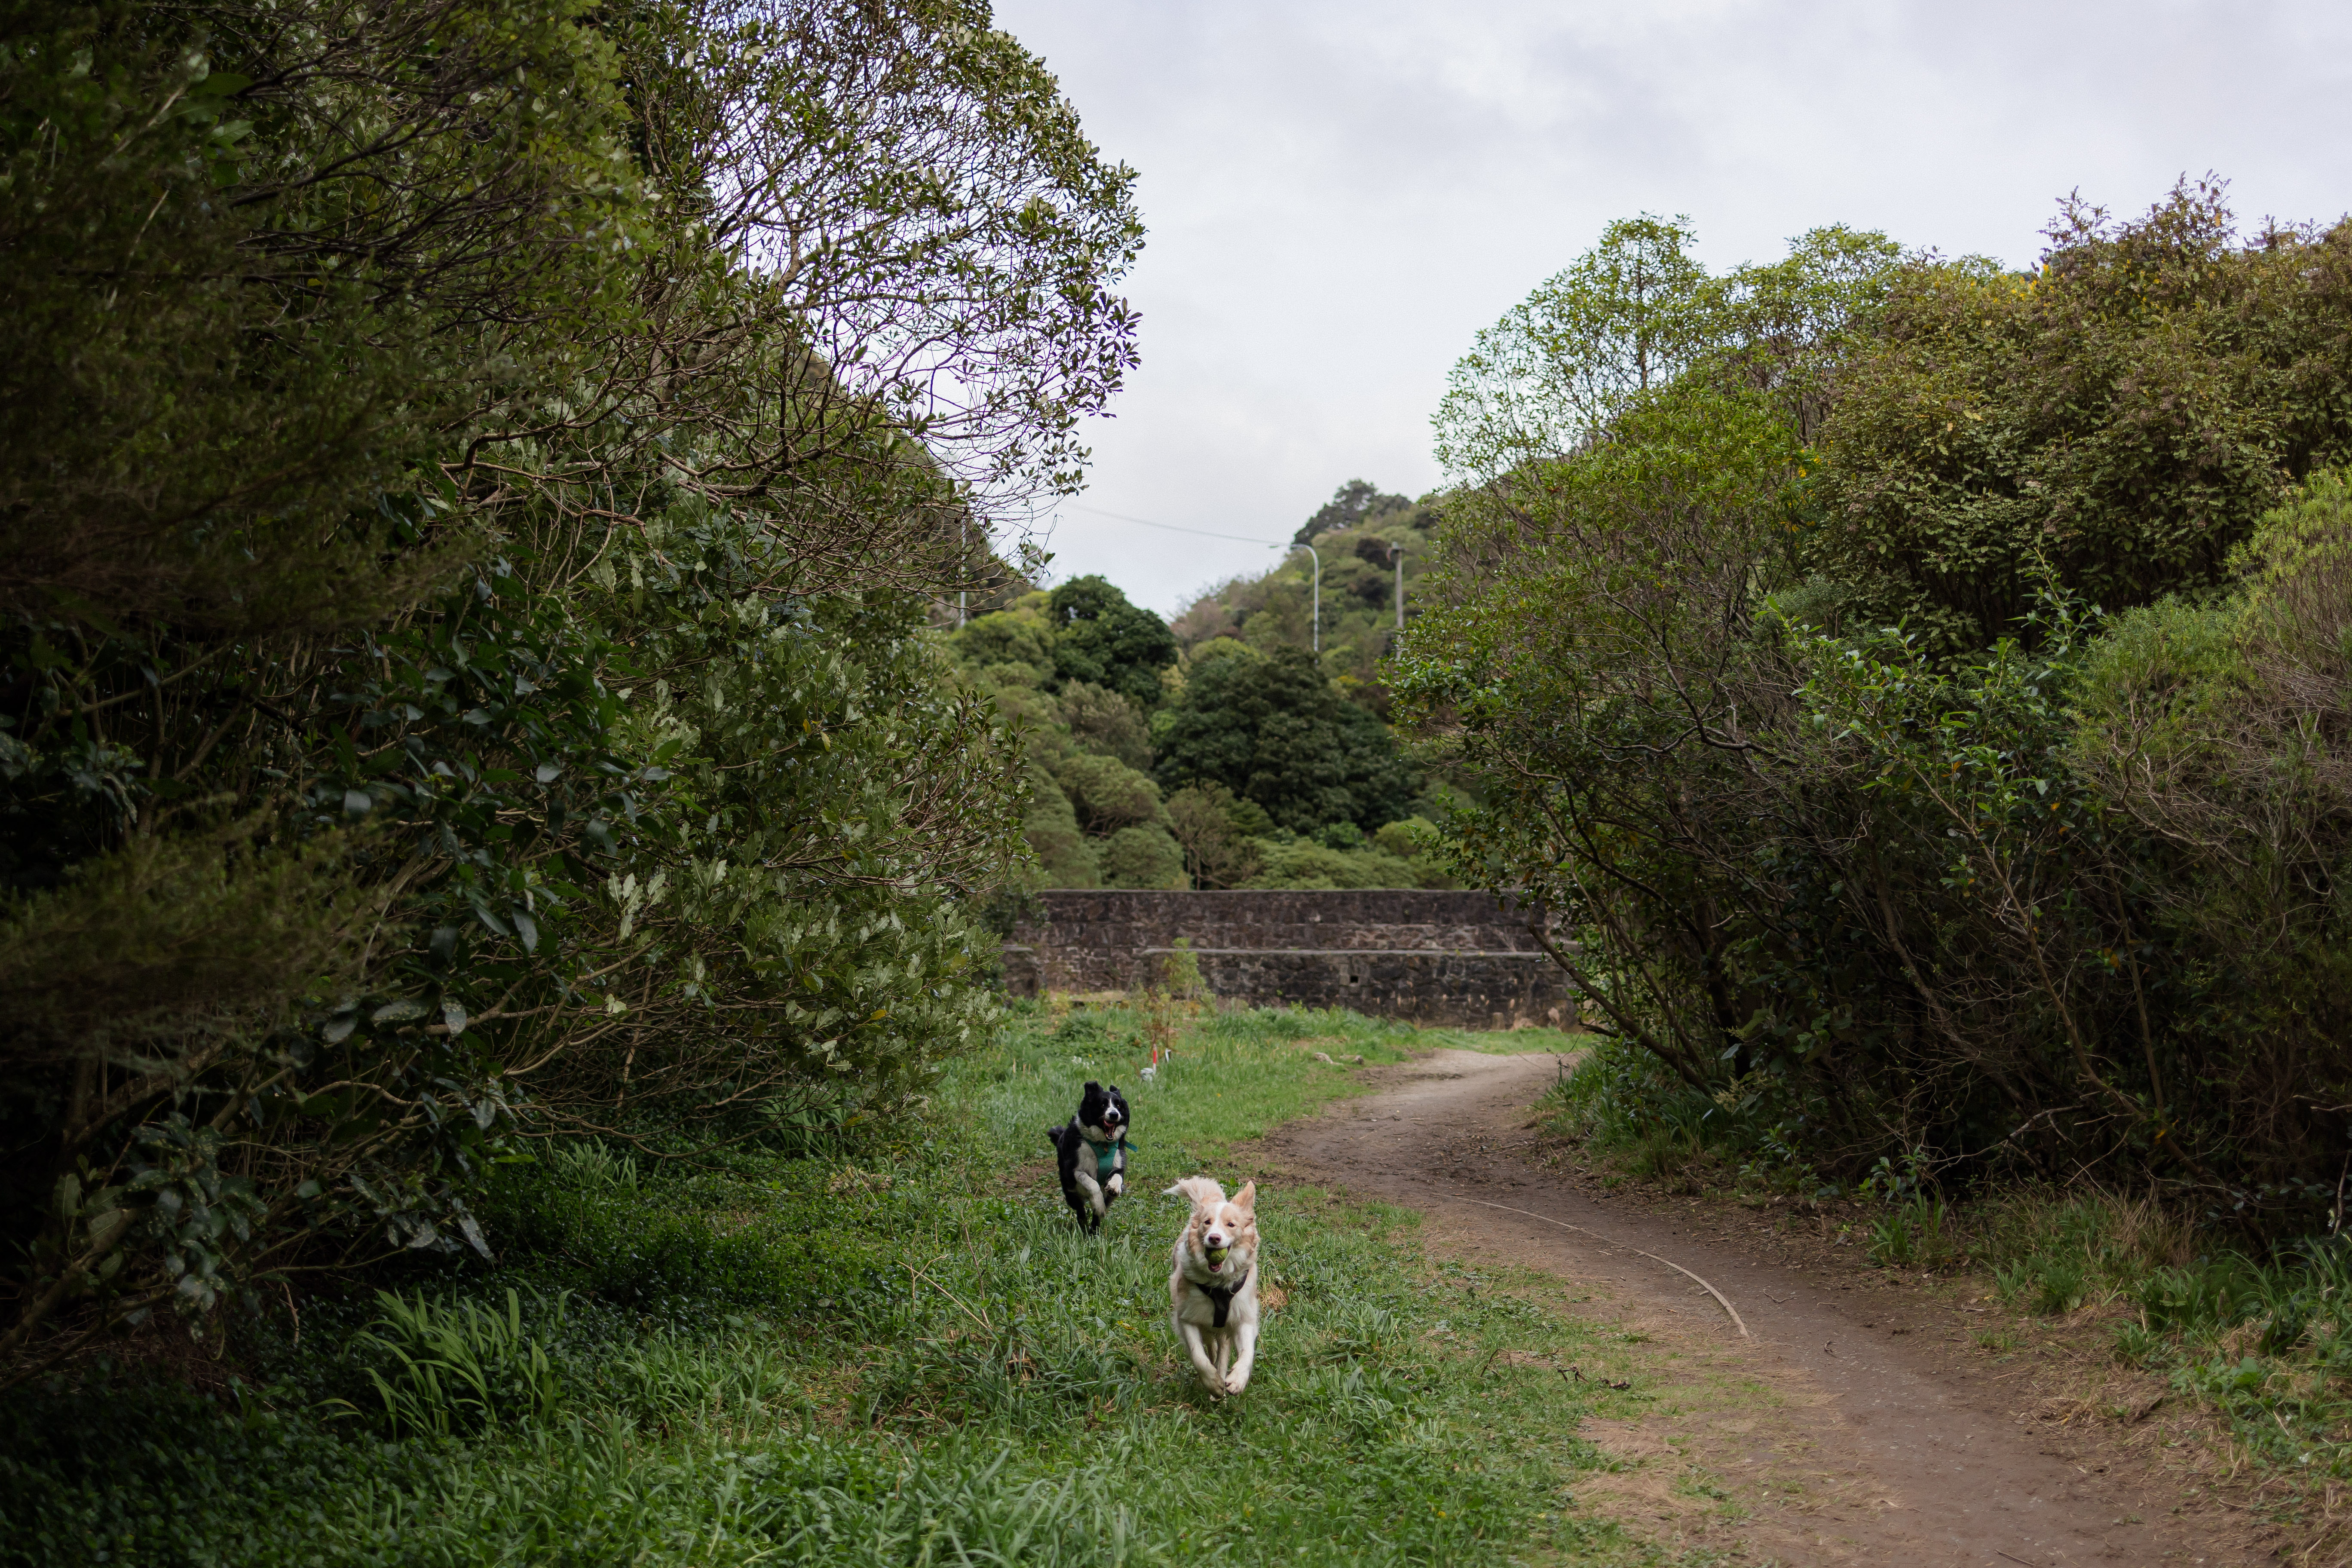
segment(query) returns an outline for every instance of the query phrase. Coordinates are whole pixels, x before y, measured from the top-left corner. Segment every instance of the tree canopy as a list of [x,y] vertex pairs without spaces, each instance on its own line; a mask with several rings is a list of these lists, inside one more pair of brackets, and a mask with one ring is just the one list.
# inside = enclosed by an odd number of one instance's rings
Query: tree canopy
[[1819,435],[1821,472],[1805,502],[1812,569],[1841,586],[1843,614],[1879,625],[1903,621],[1944,650],[1982,647],[2021,628],[2041,562],[2099,605],[2115,611],[2222,579],[2231,552],[2287,485],[2352,455],[2352,258],[2342,231],[2271,230],[2241,244],[2220,189],[2185,185],[2139,220],[2119,224],[2097,207],[2069,201],[2049,231],[2050,250],[2032,274],[2008,274],[1985,264],[1916,261],[1895,271],[1872,334],[1845,367],[1835,407]]
[[1318,510],[1294,535],[1293,543],[1307,544],[1328,531],[1350,530],[1393,514],[1409,511],[1413,504],[1409,497],[1383,493],[1367,480],[1356,478],[1338,488],[1331,500]]
[[1331,824],[1349,823],[1366,833],[1411,816],[1419,783],[1379,718],[1339,696],[1307,651],[1282,647],[1265,656],[1237,651],[1195,664],[1167,722],[1155,730],[1159,780],[1171,789],[1202,783],[1218,784],[1265,812],[1276,826],[1307,835]]
[[1055,672],[1064,679],[1082,681],[1118,692],[1139,703],[1155,704],[1160,694],[1160,672],[1177,662],[1177,645],[1165,622],[1153,612],[1130,604],[1120,590],[1099,576],[1088,575],[1060,584],[1048,595],[1047,611],[1055,630],[1052,655]]
[[1885,237],[1827,228],[1796,240],[1785,259],[1711,276],[1688,257],[1688,225],[1632,219],[1475,341],[1435,417],[1440,454],[1462,482],[1443,497],[1442,552],[1392,676],[1399,712],[1431,756],[1475,790],[1450,822],[1454,868],[1467,879],[1533,899],[1598,1017],[1785,1159],[1855,1174],[1882,1156],[1959,1174],[2006,1163],[2055,1176],[2108,1162],[2270,1226],[2309,1223],[2308,1194],[2336,1181],[2352,1068],[2333,959],[2336,796],[2324,649],[2352,627],[2338,561],[2347,409],[2347,226],[2239,231],[2213,184],[2185,184],[2132,222],[2068,203],[2032,270],[1903,253]]
[[13,1257],[0,1377],[18,1378],[123,1320],[178,1310],[194,1321],[276,1268],[489,1245],[471,1199],[524,1138],[579,1131],[674,1150],[761,1135],[815,1106],[842,1114],[915,1091],[990,1018],[976,903],[1013,854],[1029,782],[1003,712],[950,678],[924,626],[926,598],[961,587],[989,522],[1076,480],[1077,422],[1111,395],[1133,356],[1133,318],[1114,290],[1140,243],[1129,171],[1099,158],[1048,73],[974,3],[898,0],[846,10],[787,1],[614,11],[478,0],[205,4],[18,9],[0,66],[6,269],[0,271],[0,1217]]

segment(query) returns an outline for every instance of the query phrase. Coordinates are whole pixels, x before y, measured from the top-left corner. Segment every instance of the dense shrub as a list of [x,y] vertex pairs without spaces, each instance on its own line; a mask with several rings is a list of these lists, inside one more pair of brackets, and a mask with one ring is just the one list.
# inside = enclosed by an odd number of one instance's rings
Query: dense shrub
[[1458,875],[1539,902],[1556,949],[1605,1026],[1667,1068],[1686,1094],[1748,1106],[1835,1181],[1855,1182],[1891,1158],[1948,1183],[2004,1167],[2060,1178],[2112,1166],[2261,1228],[2310,1228],[2334,1201],[2352,1078],[2336,956],[2338,644],[2351,625],[2343,485],[2322,468],[2345,453],[2343,226],[2236,237],[2212,190],[2186,186],[2131,225],[2070,205],[2034,274],[1896,254],[1884,240],[1832,230],[1800,240],[1786,261],[1708,279],[1682,257],[1685,228],[1629,223],[1479,342],[1439,420],[1466,484],[1446,500],[1446,548],[1395,684],[1423,741],[1481,795],[1447,825]]
[[986,1021],[983,948],[964,912],[1003,873],[1026,784],[1001,711],[951,682],[923,623],[926,599],[963,584],[991,521],[1075,480],[1075,423],[1103,405],[1133,359],[1131,316],[1110,289],[1140,241],[1129,171],[1099,160],[1048,74],[975,5],[912,0],[845,11],[793,1],[604,12],[465,0],[249,6],[230,0],[165,11],[33,5],[0,55],[0,152],[9,185],[0,401],[13,429],[0,468],[0,1226],[11,1247],[0,1383],[121,1321],[210,1309],[270,1268],[394,1250],[489,1249],[473,1199],[518,1134],[569,1128],[692,1143],[786,1133],[803,1086],[825,1080],[847,1101],[904,1097]]

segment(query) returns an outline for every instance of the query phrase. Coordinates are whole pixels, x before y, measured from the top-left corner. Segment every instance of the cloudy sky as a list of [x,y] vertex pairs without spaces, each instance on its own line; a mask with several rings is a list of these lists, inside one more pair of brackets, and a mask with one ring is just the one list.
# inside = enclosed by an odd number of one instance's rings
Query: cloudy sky
[[1207,583],[1275,560],[1264,546],[1156,530],[1106,513],[1255,541],[1280,541],[1351,476],[1414,494],[1438,484],[1426,424],[1452,365],[1475,332],[1593,242],[1606,221],[1643,211],[1690,216],[1711,267],[1780,255],[1789,237],[1830,221],[1884,229],[1906,245],[2030,263],[2057,199],[2072,189],[2123,213],[2145,209],[2182,173],[2223,174],[2242,218],[2335,219],[2352,206],[2352,6],[2342,0],[1906,3],[1588,0],[998,0],[997,21],[1047,60],[1105,154],[1136,166],[1150,238],[1129,292],[1142,316],[1142,363],[1110,419],[1094,426],[1091,488],[1049,519],[1055,577],[1098,572],[1165,613]]

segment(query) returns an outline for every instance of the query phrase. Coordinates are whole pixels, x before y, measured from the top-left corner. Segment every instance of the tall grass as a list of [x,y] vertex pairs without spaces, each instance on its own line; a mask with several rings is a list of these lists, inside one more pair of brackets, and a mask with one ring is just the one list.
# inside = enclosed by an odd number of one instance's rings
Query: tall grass
[[1738,1099],[1721,1102],[1686,1085],[1648,1054],[1608,1037],[1592,1037],[1578,1062],[1546,1096],[1541,1107],[1553,1131],[1574,1141],[1623,1173],[1674,1190],[1696,1190],[1717,1165],[1717,1177],[1727,1173],[1727,1163],[1752,1147],[1753,1131],[1744,1124]]
[[[393,1432],[441,1436],[546,1420],[562,1401],[562,1384],[542,1342],[525,1331],[520,1290],[507,1289],[503,1310],[469,1298],[439,1302],[385,1291],[377,1297],[381,1312],[373,1326],[353,1336],[352,1343],[376,1394],[384,1425]],[[542,1313],[561,1321],[564,1296],[562,1292],[538,1301]],[[361,1414],[358,1405],[339,1398],[331,1404],[348,1414]]]
[[[507,1172],[484,1213],[505,1261],[499,1269],[405,1264],[345,1298],[303,1301],[299,1345],[289,1316],[247,1334],[231,1392],[209,1398],[121,1372],[29,1392],[0,1414],[0,1564],[1440,1564],[1545,1553],[1559,1563],[1647,1563],[1655,1555],[1607,1522],[1565,1512],[1556,1502],[1579,1471],[1607,1461],[1574,1435],[1582,1414],[1627,1415],[1648,1397],[1639,1350],[1522,1297],[1508,1281],[1430,1263],[1413,1247],[1410,1216],[1266,1183],[1259,1202],[1270,1312],[1257,1379],[1241,1400],[1207,1399],[1165,1328],[1167,1247],[1181,1216],[1156,1190],[1197,1170],[1239,1180],[1234,1143],[1362,1084],[1345,1060],[1397,1061],[1419,1040],[1407,1029],[1334,1013],[1197,1013],[1177,1018],[1174,1059],[1148,1089],[1132,1075],[1156,1019],[1142,1011],[1026,1008],[1001,1043],[951,1067],[923,1121],[885,1119],[685,1163],[575,1144]],[[1058,1198],[1043,1137],[1089,1077],[1121,1083],[1137,1115],[1129,1193],[1097,1238],[1080,1234]],[[1610,1365],[1627,1390],[1564,1383],[1551,1363]]]
[[2013,1309],[2045,1315],[2120,1309],[2113,1331],[2116,1359],[2164,1376],[2173,1391],[2217,1408],[2244,1447],[2268,1464],[2306,1474],[2352,1478],[2352,1241],[2340,1237],[2309,1238],[2259,1256],[2237,1249],[2230,1237],[2150,1200],[2096,1191],[2011,1193],[1979,1205],[1980,1253],[2001,1299]]

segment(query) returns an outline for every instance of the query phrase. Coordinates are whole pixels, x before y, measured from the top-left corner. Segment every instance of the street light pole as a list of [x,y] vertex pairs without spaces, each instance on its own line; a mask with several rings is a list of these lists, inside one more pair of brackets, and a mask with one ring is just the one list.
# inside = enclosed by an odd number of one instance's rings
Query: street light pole
[[1311,634],[1310,638],[1312,649],[1319,655],[1319,585],[1320,567],[1319,553],[1311,544],[1303,542],[1294,543],[1291,549],[1306,549],[1314,561]]
[[1319,654],[1319,554],[1310,543],[1301,543],[1298,547],[1307,550],[1314,563],[1312,597],[1311,646],[1313,651]]

